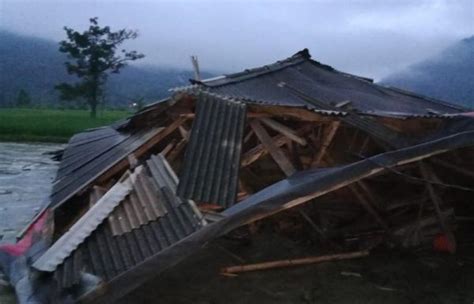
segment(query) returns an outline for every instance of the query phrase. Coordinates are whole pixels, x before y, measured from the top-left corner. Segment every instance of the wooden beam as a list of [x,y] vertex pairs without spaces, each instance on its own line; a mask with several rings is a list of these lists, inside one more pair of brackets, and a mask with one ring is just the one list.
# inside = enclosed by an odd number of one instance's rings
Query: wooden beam
[[[363,179],[377,174],[383,171],[387,171],[386,167],[377,167],[363,174],[353,178],[348,179],[342,182],[324,190],[315,192],[295,199],[286,203],[277,210],[256,216],[246,221],[245,224],[253,222],[280,212],[294,207],[305,203],[316,198],[337,190]],[[445,149],[435,150],[429,153],[422,155],[402,160],[391,165],[390,168],[395,167],[401,166],[412,163],[437,155],[450,151]]]
[[452,163],[449,163],[445,161],[439,159],[433,158],[435,159],[429,160],[433,163],[444,167],[452,170],[462,175],[468,176],[469,177],[474,178],[474,172],[462,167],[456,165]]
[[235,266],[225,267],[221,269],[221,274],[238,273],[271,269],[289,267],[319,263],[325,262],[342,260],[365,257],[369,255],[369,251],[368,250],[354,252],[321,256],[310,257],[295,259],[280,260],[267,262]]
[[[138,148],[133,152],[136,158],[138,159],[150,149],[157,144],[166,137],[176,130],[181,124],[188,119],[185,117],[181,117],[177,119],[166,128],[160,128],[156,135],[151,138],[144,144]],[[124,158],[115,165],[103,174],[97,178],[97,182],[101,183],[109,179],[113,176],[129,167],[128,159]]]
[[183,138],[178,143],[174,148],[174,149],[170,151],[166,158],[168,162],[173,162],[178,156],[184,148],[186,145],[188,141],[187,139]]
[[[263,144],[260,144],[247,152],[242,156],[241,165],[243,167],[245,167],[251,164],[260,158],[268,153],[268,151]],[[274,137],[273,136],[272,140],[275,146],[280,147],[290,142],[289,138],[282,135],[278,135]]]
[[166,157],[169,152],[172,151],[172,150],[175,146],[177,142],[176,139],[173,139],[160,153],[164,156]]
[[384,230],[388,230],[389,228],[387,224],[373,207],[371,203],[360,193],[354,184],[353,184],[348,186],[348,187],[357,199],[366,210],[367,211],[374,217],[379,224],[379,225],[383,227]]
[[381,207],[380,200],[378,199],[376,194],[374,194],[374,193],[367,184],[366,181],[362,181],[362,180],[355,183],[364,191],[370,202],[380,208]]
[[360,156],[361,155],[364,155],[364,152],[366,149],[370,140],[370,136],[366,136],[366,138],[365,138],[359,151]]
[[[430,182],[425,182],[426,187],[434,207],[441,227],[444,233],[451,234],[446,224],[442,215],[441,208],[440,207],[443,203],[442,199],[438,196],[433,186]],[[419,162],[419,166],[422,176],[425,180],[429,180],[438,182],[439,180],[429,166],[423,162]]]
[[330,124],[329,129],[325,138],[324,139],[319,151],[314,160],[312,164],[312,166],[318,166],[320,162],[325,154],[328,148],[332,142],[337,131],[340,125],[340,121],[335,121]]
[[249,106],[248,108],[247,117],[259,117],[258,114],[269,114],[272,116],[276,116],[285,118],[294,119],[299,121],[316,122],[332,122],[338,119],[337,117],[329,116],[322,115],[307,109],[291,107],[277,106]]
[[296,170],[280,148],[275,144],[270,136],[267,132],[257,120],[251,120],[250,124],[256,135],[265,147],[275,161],[286,175],[289,176],[293,174]]
[[263,118],[259,120],[272,129],[282,134],[301,145],[305,146],[308,142],[303,138],[297,135],[295,131],[288,127],[276,121],[269,118]]
[[251,129],[245,137],[243,141],[244,144],[248,142],[252,137],[254,133],[253,132]]
[[[268,151],[262,143],[249,150],[242,156],[241,161],[241,167],[245,167],[251,164],[260,158],[268,153]],[[276,146],[280,147],[290,142],[289,138],[280,134],[272,138],[272,140]],[[307,124],[296,131],[299,136],[301,136],[306,133],[312,129],[312,124]],[[250,132],[254,133],[253,131]]]
[[180,133],[182,138],[188,140],[189,140],[189,131],[184,128],[183,125],[180,125],[178,128],[178,129]]

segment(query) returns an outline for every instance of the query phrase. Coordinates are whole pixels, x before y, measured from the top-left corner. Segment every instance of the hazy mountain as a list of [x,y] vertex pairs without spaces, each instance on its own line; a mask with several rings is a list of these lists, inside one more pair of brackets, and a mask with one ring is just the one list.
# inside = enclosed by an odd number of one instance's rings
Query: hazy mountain
[[474,109],[474,36],[463,40],[447,49],[437,56],[416,64],[401,72],[388,77],[382,81],[382,83],[416,92],[469,107]]
[[[51,105],[59,105],[58,94],[53,87],[60,82],[73,82],[75,78],[67,74],[64,65],[67,56],[58,51],[58,42],[33,37],[23,36],[0,30],[0,108],[14,104],[20,91],[26,91],[34,104]],[[130,66],[125,67],[119,74],[110,75],[106,90],[106,104],[110,106],[124,106],[130,103],[132,99],[144,98],[145,102],[153,101],[169,95],[168,88],[188,84],[188,79],[193,77],[193,72],[185,70],[147,66]],[[211,77],[211,73],[202,73],[204,77]]]

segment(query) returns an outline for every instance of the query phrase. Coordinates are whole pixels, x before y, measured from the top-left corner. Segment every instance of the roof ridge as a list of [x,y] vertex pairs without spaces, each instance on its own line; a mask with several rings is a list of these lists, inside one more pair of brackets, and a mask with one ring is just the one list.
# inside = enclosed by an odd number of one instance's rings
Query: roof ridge
[[234,83],[242,81],[277,71],[285,68],[291,66],[307,61],[312,61],[311,56],[308,49],[304,48],[291,56],[281,60],[279,60],[270,64],[264,65],[258,67],[246,69],[240,72],[226,74],[208,79],[201,80],[189,79],[191,84],[195,84],[202,85],[208,87],[214,87],[226,84]]

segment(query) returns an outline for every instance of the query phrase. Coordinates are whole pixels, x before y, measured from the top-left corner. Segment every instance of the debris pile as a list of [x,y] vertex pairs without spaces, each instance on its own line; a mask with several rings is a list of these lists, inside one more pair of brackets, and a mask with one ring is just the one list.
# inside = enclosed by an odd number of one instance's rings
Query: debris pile
[[[456,228],[474,215],[472,204],[474,172],[474,121],[472,113],[451,104],[375,84],[369,79],[343,73],[311,59],[308,50],[303,50],[289,58],[270,65],[203,81],[194,80],[191,85],[173,89],[172,97],[148,106],[135,115],[112,126],[92,130],[73,136],[64,152],[49,204],[37,218],[47,218],[41,237],[25,265],[33,287],[40,281],[47,286],[39,297],[48,304],[68,300],[89,303],[110,303],[123,296],[190,255],[210,241],[239,229],[246,229],[251,238],[263,225],[272,225],[276,233],[287,233],[310,238],[343,251],[331,256],[299,258],[226,268],[223,273],[303,264],[335,259],[365,256],[371,248],[382,243],[403,247],[434,246],[439,251],[456,252]],[[359,251],[350,253],[344,251],[352,247]]]

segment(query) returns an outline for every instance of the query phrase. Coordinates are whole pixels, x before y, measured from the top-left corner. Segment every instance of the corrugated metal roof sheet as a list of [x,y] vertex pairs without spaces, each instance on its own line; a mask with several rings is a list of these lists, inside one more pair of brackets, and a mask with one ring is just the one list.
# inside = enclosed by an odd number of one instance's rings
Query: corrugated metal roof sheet
[[192,209],[194,202],[186,202],[175,195],[177,186],[177,179],[170,167],[167,167],[167,163],[162,155],[152,155],[150,159],[146,161],[146,166],[143,171],[138,174],[136,180],[132,182],[133,189],[129,196],[111,213],[108,219],[113,235],[121,235],[166,215],[172,212],[171,216],[175,216],[178,222],[186,226],[186,218],[193,217],[193,213],[185,206],[189,205]]
[[[206,223],[192,201],[182,200],[176,196],[175,191],[178,181],[176,176],[162,155],[157,155],[149,159],[142,169],[129,175],[122,183],[132,183],[139,184],[146,180],[153,183],[153,195],[156,199],[156,207],[163,211],[153,219],[148,218],[143,224],[138,224],[130,229],[125,229],[118,234],[114,234],[110,222],[112,217],[118,216],[117,208],[111,213],[107,213],[109,221],[104,221],[91,232],[81,230],[84,226],[78,227],[80,237],[70,237],[75,240],[79,239],[80,243],[72,247],[59,240],[34,264],[35,268],[45,271],[54,271],[54,276],[60,288],[68,288],[80,282],[81,273],[86,272],[96,275],[105,281],[109,280],[142,262],[149,257],[156,254],[199,229]],[[130,223],[130,217],[144,217],[147,212],[143,209],[136,209],[134,213],[124,213],[120,215]],[[98,216],[92,209],[80,219],[85,222],[90,218],[107,218],[107,216]],[[103,201],[111,190],[91,208],[103,209]],[[151,203],[149,198],[141,202],[147,209]],[[120,207],[130,201],[128,197],[120,200]],[[58,252],[67,254],[60,254],[62,258],[60,262],[54,257]],[[146,189],[134,188],[134,192],[144,192]],[[76,230],[76,223],[71,230]],[[119,220],[114,225],[121,224]]]
[[52,271],[60,264],[93,232],[122,200],[128,195],[132,188],[129,180],[128,179],[123,182],[119,182],[112,187],[105,195],[101,197],[97,203],[95,204],[64,234],[32,265],[37,269],[44,271]]
[[177,192],[179,196],[197,201],[218,204],[224,207],[234,204],[237,196],[239,166],[246,111],[246,104],[225,100],[205,94],[200,94],[197,100],[197,109],[190,136],[190,140],[185,153],[184,164],[180,173],[180,181]]
[[232,98],[243,101],[263,104],[312,108],[316,110],[325,110],[311,104],[292,94],[288,87],[292,87],[317,100],[328,105],[333,105],[350,100],[350,109],[357,112],[364,113],[376,112],[382,114],[386,112],[395,112],[408,115],[430,115],[432,110],[442,113],[457,113],[465,109],[448,103],[392,88],[380,86],[368,79],[340,72],[331,67],[313,60],[306,49],[287,59],[269,65],[226,76],[217,80],[196,82],[193,86],[175,89],[175,91],[183,90],[189,92],[195,92],[201,89],[228,98]]
[[115,129],[111,127],[104,127],[75,135],[71,138],[63,156],[52,191],[51,198],[50,207],[56,207],[90,184],[96,178],[142,145],[159,132],[162,128],[153,128],[144,130],[140,130],[134,133],[127,133],[119,132]]
[[[176,176],[162,155],[150,157],[147,164],[137,167],[133,173],[128,173],[115,185],[74,224],[71,229],[52,245],[33,265],[36,269],[44,271],[57,271],[61,277],[60,281],[66,285],[76,283],[79,278],[78,271],[82,271],[86,267],[103,278],[108,278],[134,264],[183,238],[201,227],[205,222],[198,209],[194,206],[194,202],[180,199],[175,194],[177,180]],[[116,249],[123,250],[126,256],[115,257],[123,253],[117,253]],[[113,260],[114,269],[108,270],[112,265],[107,259]],[[132,212],[120,211],[134,209]],[[120,259],[122,263],[114,261]]]

